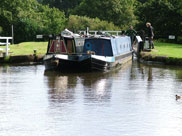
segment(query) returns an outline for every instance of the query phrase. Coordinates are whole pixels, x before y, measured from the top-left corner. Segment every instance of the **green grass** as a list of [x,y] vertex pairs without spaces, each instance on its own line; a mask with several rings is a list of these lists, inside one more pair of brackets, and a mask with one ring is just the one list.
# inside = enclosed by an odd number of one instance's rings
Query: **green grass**
[[[45,54],[47,50],[47,46],[48,42],[25,42],[21,43],[12,45],[9,46],[10,49],[9,52],[12,52],[11,56],[18,55],[29,55],[34,54],[34,49],[38,50],[37,51],[37,55],[43,55]],[[182,44],[163,43],[155,41],[155,49],[150,52],[151,54],[159,56],[164,56],[178,58],[182,58]],[[7,48],[4,46],[0,46],[0,48]]]
[[182,44],[165,43],[158,42],[154,42],[155,48],[156,49],[152,50],[151,54],[159,56],[164,56],[178,58],[182,58]]
[[[37,50],[37,55],[43,55],[45,54],[47,50],[47,46],[48,42],[25,42],[21,43],[12,45],[9,45],[10,50],[8,51],[13,53],[11,54],[12,56],[17,55],[29,55],[34,54],[34,50]],[[0,48],[6,48],[6,46],[0,46]]]

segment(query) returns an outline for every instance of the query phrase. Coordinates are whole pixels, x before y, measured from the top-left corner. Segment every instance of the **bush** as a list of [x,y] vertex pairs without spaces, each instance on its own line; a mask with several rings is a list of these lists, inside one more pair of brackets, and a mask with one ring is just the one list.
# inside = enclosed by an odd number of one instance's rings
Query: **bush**
[[0,34],[1,34],[3,30],[1,26],[0,29]]
[[116,26],[112,23],[110,23],[106,21],[101,21],[100,19],[96,18],[91,18],[83,16],[71,15],[70,14],[68,21],[67,26],[66,26],[68,29],[74,31],[72,32],[77,32],[79,30],[86,30],[86,29],[88,26],[90,30],[119,30],[121,29],[117,26]]
[[182,43],[182,36],[178,36],[177,39],[177,43]]

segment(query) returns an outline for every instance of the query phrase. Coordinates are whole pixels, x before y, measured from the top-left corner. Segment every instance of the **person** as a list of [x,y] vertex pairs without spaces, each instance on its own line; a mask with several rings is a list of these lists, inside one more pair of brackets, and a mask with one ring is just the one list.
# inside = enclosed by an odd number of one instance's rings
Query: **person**
[[153,36],[154,38],[153,26],[152,28],[151,23],[147,22],[146,24],[148,37],[149,41],[149,48],[150,50],[152,46],[152,49],[154,49]]
[[141,30],[136,33],[141,37],[142,41],[141,43],[140,41],[140,46],[139,50],[141,51],[142,50],[143,51],[144,50],[145,36],[145,31],[143,30]]
[[130,25],[129,31],[128,29],[125,33],[125,35],[130,36],[131,40],[131,43],[132,45],[135,39],[135,35],[136,37],[137,32],[134,30],[132,25]]

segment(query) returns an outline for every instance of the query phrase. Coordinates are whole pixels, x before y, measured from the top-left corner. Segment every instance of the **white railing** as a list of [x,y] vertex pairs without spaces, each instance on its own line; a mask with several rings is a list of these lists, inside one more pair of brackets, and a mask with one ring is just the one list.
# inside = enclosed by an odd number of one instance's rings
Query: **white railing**
[[6,50],[5,48],[6,54],[7,57],[8,55],[8,53],[9,47],[8,47],[10,43],[9,42],[10,39],[12,39],[12,37],[0,37],[0,40],[6,40],[6,42],[5,43],[1,42],[0,41],[0,45],[6,45]]
[[[97,32],[112,33],[116,33],[117,36],[120,35],[118,34],[123,32],[121,31],[102,31],[90,30],[89,33],[95,33],[93,34],[97,35]],[[79,33],[83,33],[85,36],[87,33],[87,31],[79,31]]]

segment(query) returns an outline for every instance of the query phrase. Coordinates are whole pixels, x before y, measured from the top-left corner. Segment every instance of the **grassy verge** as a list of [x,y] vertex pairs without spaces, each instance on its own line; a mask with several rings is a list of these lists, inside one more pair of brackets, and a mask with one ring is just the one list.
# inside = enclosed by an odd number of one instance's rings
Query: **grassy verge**
[[[47,46],[48,42],[23,42],[23,43],[11,45],[9,46],[10,50],[9,52],[12,52],[11,56],[20,55],[29,55],[34,53],[34,49],[38,50],[37,51],[37,55],[43,55],[45,54],[47,50]],[[176,58],[182,58],[182,44],[163,43],[155,41],[155,49],[150,52],[150,54],[158,56],[164,56]],[[7,48],[4,46],[0,46],[0,48]]]
[[153,44],[155,44],[155,48],[156,49],[152,50],[151,54],[153,55],[160,56],[164,56],[176,58],[182,58],[182,44],[175,44],[169,43],[165,43],[157,42],[157,41]]
[[[21,55],[29,55],[34,54],[34,50],[37,50],[37,55],[43,55],[45,54],[47,50],[47,46],[48,42],[25,42],[21,43],[12,45],[9,46],[10,50],[8,51],[13,53],[11,54],[12,56]],[[7,48],[4,46],[0,46],[0,48]]]

